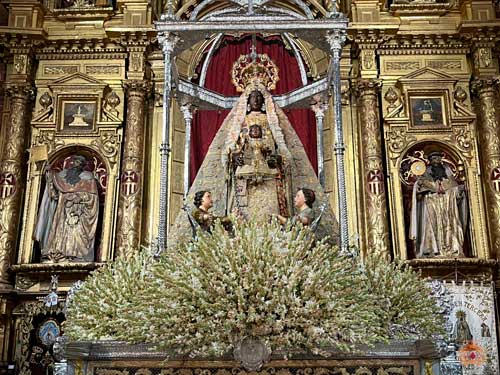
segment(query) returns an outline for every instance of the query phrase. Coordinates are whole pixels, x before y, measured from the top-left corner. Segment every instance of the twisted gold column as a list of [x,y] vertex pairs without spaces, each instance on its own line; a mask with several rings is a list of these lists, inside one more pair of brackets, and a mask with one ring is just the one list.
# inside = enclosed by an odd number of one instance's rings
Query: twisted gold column
[[472,82],[472,90],[475,92],[478,99],[478,133],[480,144],[480,156],[483,173],[481,175],[483,181],[486,201],[486,208],[490,238],[491,253],[491,257],[496,258],[500,258],[500,156],[500,129],[497,106],[497,94],[496,92],[499,81],[498,79],[477,79]]
[[16,244],[18,235],[22,196],[25,184],[24,169],[26,162],[25,156],[28,131],[27,127],[29,112],[29,104],[33,97],[34,90],[30,84],[23,83],[9,86],[6,91],[10,99],[10,115],[7,123],[6,138],[0,166],[0,288],[7,288],[11,287],[9,280],[9,269],[16,250]]
[[127,98],[127,109],[126,124],[123,154],[121,170],[121,186],[119,200],[117,235],[116,256],[129,257],[139,250],[141,230],[142,197],[143,183],[144,146],[145,128],[145,103],[147,94],[150,90],[150,86],[149,82],[140,80],[129,80],[124,85],[126,90]]
[[381,86],[380,80],[359,80],[356,85],[356,92],[358,96],[358,102],[360,115],[361,137],[361,143],[363,166],[363,174],[365,217],[365,226],[366,230],[365,239],[367,251],[390,257],[389,238],[389,231],[386,194],[381,135],[382,131],[379,118],[378,97],[378,92]]

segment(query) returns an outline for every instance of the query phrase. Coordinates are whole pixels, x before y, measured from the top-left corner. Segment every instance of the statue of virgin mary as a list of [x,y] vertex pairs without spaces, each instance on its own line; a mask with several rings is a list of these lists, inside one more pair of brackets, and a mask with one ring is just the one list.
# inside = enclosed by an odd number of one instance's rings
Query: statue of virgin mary
[[[310,163],[302,144],[282,109],[276,105],[269,91],[274,89],[278,79],[276,65],[265,55],[257,55],[259,60],[246,65],[249,56],[241,56],[233,66],[233,82],[242,93],[236,104],[225,119],[212,142],[188,195],[189,203],[197,191],[210,191],[214,201],[212,210],[216,216],[222,216],[232,213],[246,220],[267,221],[278,215],[289,217],[294,216],[293,197],[299,189],[306,188],[315,191],[317,204],[313,210],[318,214],[319,206],[328,207],[322,214],[321,224],[317,229],[317,237],[329,236],[335,238],[338,232],[337,223],[327,202],[328,200]],[[186,213],[181,211],[170,231],[169,241],[177,239],[190,231]]]

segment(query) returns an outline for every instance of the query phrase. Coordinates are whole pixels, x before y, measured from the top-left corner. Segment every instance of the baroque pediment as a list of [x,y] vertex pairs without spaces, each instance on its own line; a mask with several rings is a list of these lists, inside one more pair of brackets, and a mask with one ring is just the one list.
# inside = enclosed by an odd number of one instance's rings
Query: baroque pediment
[[429,81],[429,80],[436,81],[436,80],[443,81],[455,81],[457,79],[441,71],[428,67],[424,67],[413,72],[407,75],[400,78],[399,80],[400,82],[409,81],[413,81],[417,80],[422,81],[422,80]]
[[47,85],[52,89],[56,89],[60,87],[77,86],[84,86],[88,87],[90,86],[103,88],[108,85],[102,81],[80,72],[77,72],[70,75],[65,76],[54,81]]

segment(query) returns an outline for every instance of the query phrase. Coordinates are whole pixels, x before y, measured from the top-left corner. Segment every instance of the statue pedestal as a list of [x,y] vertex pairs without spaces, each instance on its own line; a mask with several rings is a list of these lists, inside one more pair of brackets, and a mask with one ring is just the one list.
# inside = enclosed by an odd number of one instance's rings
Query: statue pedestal
[[[116,374],[127,375],[162,374],[175,375],[234,375],[256,374],[256,372],[248,372],[242,368],[240,363],[235,361],[231,353],[221,358],[191,358],[175,356],[171,353],[154,351],[150,345],[141,344],[131,345],[119,342],[69,342],[66,347],[66,369],[57,373],[72,375]],[[387,344],[383,344],[372,347],[360,346],[357,352],[348,354],[329,349],[330,357],[320,357],[301,351],[296,351],[286,360],[278,353],[273,353],[270,360],[260,371],[263,375],[309,375],[341,374],[345,375],[358,374],[368,375],[389,374],[422,375],[429,367],[437,368],[436,364],[439,360],[435,345],[430,341],[394,341]]]

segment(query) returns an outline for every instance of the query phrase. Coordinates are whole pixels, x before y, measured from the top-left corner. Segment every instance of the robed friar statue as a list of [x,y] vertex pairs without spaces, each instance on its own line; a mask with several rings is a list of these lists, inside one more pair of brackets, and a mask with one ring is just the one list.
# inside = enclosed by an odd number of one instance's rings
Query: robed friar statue
[[62,171],[55,172],[48,169],[46,176],[46,186],[38,214],[37,224],[35,229],[34,238],[41,246],[42,262],[60,262],[64,261],[85,262],[94,262],[94,245],[98,220],[99,206],[99,199],[97,181],[92,173],[84,169],[87,159],[81,155],[72,155]]
[[443,162],[443,152],[431,152],[428,156],[429,164],[426,168],[424,173],[418,177],[413,187],[410,232],[410,238],[415,241],[415,253],[417,258],[434,257],[464,257],[463,247],[468,214],[467,201],[464,186],[456,180],[450,167]]

